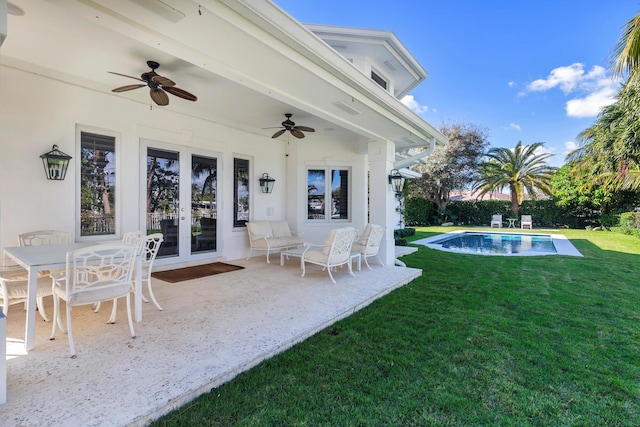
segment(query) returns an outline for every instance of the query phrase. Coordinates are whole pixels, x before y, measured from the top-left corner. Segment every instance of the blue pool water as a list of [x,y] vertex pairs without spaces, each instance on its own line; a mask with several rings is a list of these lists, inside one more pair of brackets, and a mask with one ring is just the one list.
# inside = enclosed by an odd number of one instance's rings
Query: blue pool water
[[443,238],[431,241],[429,246],[433,245],[436,249],[466,253],[501,255],[517,254],[520,255],[548,255],[557,253],[553,240],[550,235],[515,233],[471,232],[464,232],[446,236]]

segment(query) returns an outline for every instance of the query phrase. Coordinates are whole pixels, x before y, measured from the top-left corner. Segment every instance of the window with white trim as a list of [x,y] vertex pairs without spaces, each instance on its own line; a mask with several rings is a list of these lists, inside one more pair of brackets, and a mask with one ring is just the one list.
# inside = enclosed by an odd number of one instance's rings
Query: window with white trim
[[80,154],[79,158],[80,182],[79,200],[80,214],[80,237],[116,235],[116,138],[112,136],[80,131]]
[[250,210],[249,203],[250,199],[249,178],[249,159],[234,158],[234,227],[245,227],[249,219]]
[[307,182],[308,196],[307,201],[308,219],[316,221],[348,220],[350,213],[349,205],[350,201],[349,190],[349,177],[350,173],[349,169],[343,169],[327,167],[328,168],[309,168],[307,171]]

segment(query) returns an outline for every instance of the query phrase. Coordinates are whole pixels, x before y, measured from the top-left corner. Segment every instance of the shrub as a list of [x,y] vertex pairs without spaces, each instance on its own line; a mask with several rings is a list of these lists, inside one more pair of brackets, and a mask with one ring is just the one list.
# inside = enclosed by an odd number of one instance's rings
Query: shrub
[[407,246],[408,242],[407,241],[404,237],[411,236],[415,235],[415,229],[413,228],[402,228],[404,229],[400,229],[394,230],[394,235],[395,245],[398,246]]
[[433,220],[437,213],[435,204],[423,197],[410,197],[405,200],[404,214],[405,224],[412,226],[422,225],[422,226],[434,224]]

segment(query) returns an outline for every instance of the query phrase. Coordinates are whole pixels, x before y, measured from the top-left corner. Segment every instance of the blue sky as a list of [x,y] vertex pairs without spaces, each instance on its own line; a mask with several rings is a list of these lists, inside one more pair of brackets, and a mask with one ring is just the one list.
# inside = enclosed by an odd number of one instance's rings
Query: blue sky
[[387,1],[337,0],[275,0],[276,4],[301,22],[393,31],[430,75],[404,102],[428,122],[438,128],[444,123],[467,123],[487,129],[491,146],[513,148],[519,140],[525,145],[543,141],[545,149],[555,155],[548,162],[555,167],[564,164],[566,153],[575,147],[577,135],[595,122],[600,108],[612,101],[620,83],[611,81],[609,64],[610,56],[626,22],[640,12],[640,2],[631,0],[460,0],[456,1],[406,0]]

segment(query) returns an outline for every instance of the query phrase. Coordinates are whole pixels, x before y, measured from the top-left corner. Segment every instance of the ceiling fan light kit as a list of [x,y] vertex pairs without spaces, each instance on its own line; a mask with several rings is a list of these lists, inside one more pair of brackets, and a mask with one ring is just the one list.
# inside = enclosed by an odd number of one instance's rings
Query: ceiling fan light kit
[[158,106],[165,106],[169,104],[169,98],[167,93],[191,101],[196,101],[197,97],[185,90],[175,87],[175,82],[154,72],[161,65],[154,61],[147,61],[147,64],[151,70],[142,74],[140,78],[114,72],[109,73],[137,80],[144,83],[125,85],[111,90],[117,93],[132,90],[147,86],[150,88],[150,97]]
[[298,126],[291,120],[292,114],[290,113],[285,113],[286,120],[281,123],[283,129],[279,130],[273,134],[272,138],[277,138],[282,135],[287,131],[288,131],[295,137],[300,139],[305,137],[305,134],[302,132],[315,132],[315,129],[305,126]]

